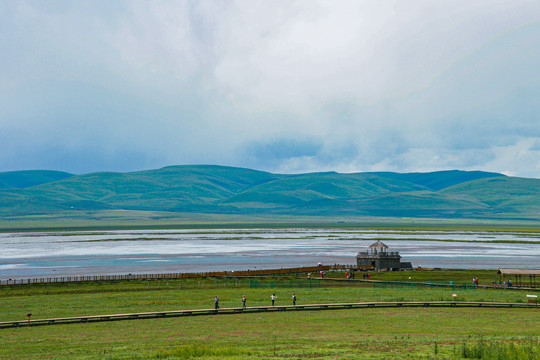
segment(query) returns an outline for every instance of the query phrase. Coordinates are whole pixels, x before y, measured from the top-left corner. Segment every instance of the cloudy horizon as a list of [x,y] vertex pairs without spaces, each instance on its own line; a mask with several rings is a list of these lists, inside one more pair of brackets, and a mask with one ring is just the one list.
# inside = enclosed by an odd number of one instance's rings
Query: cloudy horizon
[[515,176],[540,178],[540,3],[536,1],[260,1],[202,1],[126,1],[106,2],[84,1],[17,1],[0,3],[0,171],[47,169],[79,173],[102,171],[132,171],[187,164],[210,164],[245,167],[278,173],[327,171],[350,172],[379,171],[420,172],[452,169],[493,171]]

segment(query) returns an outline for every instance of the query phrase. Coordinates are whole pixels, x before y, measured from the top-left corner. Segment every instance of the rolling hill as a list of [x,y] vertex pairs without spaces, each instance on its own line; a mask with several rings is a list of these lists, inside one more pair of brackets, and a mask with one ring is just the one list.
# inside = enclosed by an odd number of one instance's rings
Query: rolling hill
[[36,170],[31,170],[27,171],[13,171],[0,173],[0,189],[17,188],[26,188],[50,182],[64,179],[73,176],[73,174],[58,171]]
[[0,173],[0,216],[111,209],[126,210],[245,214],[265,214],[323,216],[350,216],[361,215],[403,217],[433,217],[458,218],[499,216],[503,214],[523,215],[540,213],[540,180],[510,177],[495,173],[456,170],[425,173],[402,173],[381,172],[342,174],[334,172],[283,175],[248,169],[208,165],[173,166],[152,170],[124,173],[103,172],[79,175],[50,171],[33,171]]

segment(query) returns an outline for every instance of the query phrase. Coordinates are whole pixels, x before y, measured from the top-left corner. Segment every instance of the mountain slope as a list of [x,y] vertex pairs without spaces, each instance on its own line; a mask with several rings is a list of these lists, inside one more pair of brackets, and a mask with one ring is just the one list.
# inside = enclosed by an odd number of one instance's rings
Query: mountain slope
[[58,171],[38,170],[29,170],[27,171],[13,171],[0,173],[0,189],[26,188],[50,182],[61,180],[73,176],[73,174]]
[[15,211],[22,206],[13,202],[15,198],[22,200],[29,212],[38,213],[43,209],[88,209],[93,207],[101,209],[108,208],[156,210],[176,210],[194,205],[210,205],[226,199],[248,187],[279,178],[279,175],[254,170],[228,167],[199,165],[201,166],[175,166],[154,170],[126,173],[96,173],[74,176],[62,181],[47,183],[23,190],[14,190],[4,195],[0,192],[0,199],[4,197],[0,212]]
[[[0,189],[0,214],[4,216],[20,214],[43,214],[66,211],[117,209],[127,210],[282,215],[345,216],[361,215],[411,217],[486,217],[502,214],[540,214],[540,180],[509,177],[497,173],[454,171],[403,174],[386,172],[342,174],[332,172],[283,175],[247,169],[206,165],[165,167],[161,169],[124,173],[107,172],[78,175],[52,172],[18,173],[0,173],[0,178],[9,179],[6,183],[10,188]],[[32,179],[37,185],[20,188],[33,183],[25,179]]]
[[314,173],[290,176],[256,186],[228,199],[225,203],[243,207],[255,207],[259,206],[285,208],[293,206],[301,206],[307,202],[329,199],[350,199],[363,198],[393,192],[400,192],[426,189],[422,186],[399,180],[389,180],[374,174],[340,174],[332,172],[328,173]]
[[473,200],[481,202],[495,210],[513,212],[540,212],[540,180],[514,177],[498,177],[478,180],[455,185],[442,190],[441,194],[456,199]]
[[458,184],[485,178],[500,177],[504,177],[505,175],[497,173],[477,171],[446,170],[448,171],[441,171],[425,173],[395,173],[387,172],[373,173],[389,179],[395,179],[410,182],[427,188],[433,191],[437,191]]

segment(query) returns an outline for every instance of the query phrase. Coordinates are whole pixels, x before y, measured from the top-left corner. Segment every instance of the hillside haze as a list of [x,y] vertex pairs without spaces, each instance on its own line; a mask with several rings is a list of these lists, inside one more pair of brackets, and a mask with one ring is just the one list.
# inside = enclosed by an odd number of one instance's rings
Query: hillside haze
[[105,210],[105,209],[229,214],[268,214],[330,216],[446,217],[454,218],[533,215],[540,213],[540,180],[510,177],[496,173],[454,170],[425,173],[404,173],[378,172],[343,174],[332,172],[287,175],[240,168],[206,165],[173,166],[152,170],[124,173],[107,172],[78,175],[49,171],[28,171],[0,173],[0,214],[4,217],[10,215],[44,214],[69,211]]

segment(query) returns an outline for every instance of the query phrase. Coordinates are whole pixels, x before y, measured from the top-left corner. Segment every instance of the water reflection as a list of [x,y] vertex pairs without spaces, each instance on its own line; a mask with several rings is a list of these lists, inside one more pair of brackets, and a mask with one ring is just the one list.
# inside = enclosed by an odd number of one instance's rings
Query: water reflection
[[[356,252],[365,250],[375,239],[381,239],[390,247],[390,251],[399,251],[405,261],[411,261],[413,266],[459,268],[540,267],[540,240],[537,233],[512,233],[460,231],[418,231],[322,229],[210,229],[206,230],[105,231],[42,233],[0,233],[0,279],[11,278],[111,274],[230,270],[303,266],[310,266],[321,262],[325,263],[354,264]],[[528,243],[501,243],[495,241],[525,241]]]

